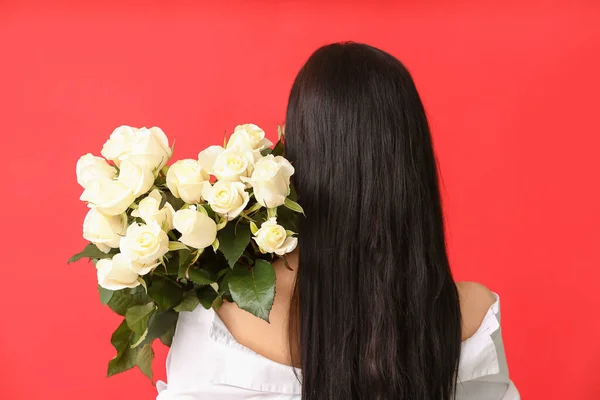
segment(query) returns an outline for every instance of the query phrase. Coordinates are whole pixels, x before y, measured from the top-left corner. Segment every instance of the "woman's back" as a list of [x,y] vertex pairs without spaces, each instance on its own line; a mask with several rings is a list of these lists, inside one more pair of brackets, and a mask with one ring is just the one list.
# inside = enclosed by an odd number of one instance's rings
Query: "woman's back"
[[[293,362],[290,353],[288,328],[290,300],[296,275],[297,261],[297,251],[288,256],[288,263],[292,268],[288,269],[281,260],[274,263],[276,275],[276,294],[273,307],[270,314],[270,323],[267,323],[240,309],[233,303],[224,303],[217,313],[220,319],[237,342],[264,357],[281,364],[292,366]],[[471,337],[479,328],[489,309],[496,301],[495,295],[483,285],[473,282],[458,282],[457,286],[459,294],[462,319],[462,343]]]
[[[191,313],[182,313],[173,347],[170,352],[167,367],[169,385],[159,382],[159,400],[201,400],[209,398],[216,398],[228,400],[263,399],[300,400],[301,385],[296,376],[301,376],[301,370],[292,368],[288,342],[289,295],[293,286],[296,271],[290,271],[280,261],[274,265],[277,276],[276,297],[269,324],[241,310],[234,303],[225,303],[217,313],[199,308]],[[499,302],[494,294],[480,284],[460,281],[457,285],[460,297],[463,319],[462,352],[458,372],[457,400],[519,400],[519,395],[509,378],[499,323]],[[295,264],[296,253],[288,261],[291,265]]]

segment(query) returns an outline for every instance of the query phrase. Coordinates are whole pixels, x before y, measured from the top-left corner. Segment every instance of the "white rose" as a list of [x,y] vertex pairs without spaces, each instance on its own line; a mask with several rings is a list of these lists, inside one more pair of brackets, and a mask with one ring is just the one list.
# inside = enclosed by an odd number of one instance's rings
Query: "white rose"
[[245,185],[240,182],[217,181],[212,187],[209,182],[205,182],[202,193],[202,197],[207,201],[215,212],[226,216],[229,221],[237,217],[244,209],[248,203],[249,199],[249,195],[245,190]]
[[126,258],[123,254],[117,254],[111,259],[101,259],[96,263],[98,283],[102,287],[109,290],[118,290],[126,288],[132,288],[137,286],[141,283],[137,280],[139,276],[132,267],[132,262]]
[[265,133],[259,126],[252,124],[244,124],[236,127],[227,144],[227,148],[248,148],[252,150],[257,150],[259,151],[271,146],[272,142],[265,138]]
[[161,129],[157,127],[153,127],[149,129],[144,127],[137,130],[133,138],[130,151],[119,156],[119,160],[130,159],[137,165],[149,169],[155,173],[165,165],[172,155],[172,151],[169,145],[167,137]]
[[225,149],[218,157],[217,157],[213,166],[213,174],[220,180],[228,181],[232,182],[239,181],[241,177],[249,177],[252,172],[254,162],[256,157],[254,153],[248,149],[237,148]]
[[154,174],[150,168],[138,166],[131,159],[126,159],[121,162],[119,172],[118,181],[123,183],[130,188],[136,198],[141,195],[147,193],[154,184]]
[[113,216],[121,214],[126,211],[129,206],[134,202],[135,196],[132,190],[123,183],[109,178],[104,178],[93,181],[90,185],[82,194],[80,200],[89,202],[94,207],[98,208],[99,211],[109,216]]
[[166,182],[167,186],[174,196],[181,199],[185,202],[190,204],[199,203],[201,199],[202,191],[202,184],[209,179],[209,175],[200,165],[198,161],[190,159],[185,159],[176,162],[169,167],[166,178]]
[[210,146],[198,154],[198,161],[203,170],[204,170],[209,174],[213,174],[213,168],[215,163],[218,156],[222,154],[226,150],[221,146]]
[[176,212],[174,219],[174,226],[182,235],[179,240],[186,245],[198,249],[203,249],[209,246],[216,240],[217,228],[215,221],[202,212],[197,211],[196,206],[192,206],[188,209],[180,210]]
[[93,156],[90,152],[79,159],[76,165],[77,182],[84,188],[88,188],[93,181],[98,179],[105,178],[113,179],[118,171],[114,167],[109,165],[105,159],[100,157]]
[[258,161],[254,166],[254,170],[249,181],[254,190],[254,195],[258,203],[265,207],[272,208],[282,205],[290,192],[290,178],[294,173],[294,168],[286,158],[279,156],[268,155]]
[[163,230],[167,231],[167,232],[173,229],[173,220],[175,212],[172,206],[167,201],[161,210],[159,208],[162,198],[158,190],[156,189],[138,203],[138,208],[131,213],[132,216],[142,218],[146,224],[150,224],[154,222],[161,226]]
[[219,180],[232,181],[240,181],[240,178],[246,178],[250,176],[252,172],[254,162],[260,158],[260,152],[251,150],[248,148],[233,148],[225,149],[220,146],[211,146],[199,153],[198,158],[201,167],[210,174],[216,176]]
[[138,129],[128,126],[120,126],[114,130],[107,141],[103,146],[101,153],[106,159],[114,161],[116,165],[120,165],[120,157],[131,152],[132,143]]
[[265,253],[274,253],[281,256],[292,251],[296,248],[298,241],[296,237],[287,236],[286,230],[281,226],[277,224],[276,218],[273,217],[262,224],[260,229],[255,233],[253,238],[258,245],[261,251]]
[[111,248],[119,248],[120,239],[125,233],[127,226],[127,216],[123,214],[115,216],[107,216],[103,214],[95,208],[91,208],[88,212],[84,220],[83,227],[83,237],[87,240],[95,244],[99,249],[105,253],[109,252]]
[[123,255],[133,262],[132,266],[137,273],[144,276],[160,263],[160,258],[168,252],[169,240],[167,235],[163,229],[155,222],[148,224],[142,224],[134,223],[129,226],[124,237],[121,238],[120,245],[120,250]]

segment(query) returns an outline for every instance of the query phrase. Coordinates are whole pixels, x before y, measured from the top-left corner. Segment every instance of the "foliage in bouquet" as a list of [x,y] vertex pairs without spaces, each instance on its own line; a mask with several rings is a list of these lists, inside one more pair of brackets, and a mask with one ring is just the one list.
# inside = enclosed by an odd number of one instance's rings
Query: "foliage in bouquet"
[[91,243],[70,259],[69,263],[85,258],[92,260],[96,267],[100,301],[124,318],[110,339],[118,354],[108,364],[108,377],[136,366],[151,379],[154,354],[151,345],[155,338],[170,347],[179,312],[192,311],[198,306],[217,309],[225,301],[234,302],[241,308],[268,322],[275,292],[275,274],[271,263],[296,248],[295,220],[302,209],[296,202],[290,179],[295,170],[284,157],[282,129],[278,127],[278,141],[274,148],[262,129],[253,124],[239,125],[223,146],[212,146],[200,152],[197,159],[185,159],[166,166],[174,151],[161,128],[135,128],[124,126],[115,129],[101,151],[102,157],[86,154],[77,161],[77,181],[85,189],[80,199],[88,203],[89,210],[83,224],[83,237]]

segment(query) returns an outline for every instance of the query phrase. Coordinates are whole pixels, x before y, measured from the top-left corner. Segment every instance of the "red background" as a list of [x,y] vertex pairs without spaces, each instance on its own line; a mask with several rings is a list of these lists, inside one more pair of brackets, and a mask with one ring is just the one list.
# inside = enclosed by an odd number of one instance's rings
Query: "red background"
[[[598,172],[600,64],[600,9],[597,1],[485,2],[481,1],[319,2],[266,1],[172,2],[106,3],[102,6],[84,2],[27,4],[0,0],[0,120],[2,168],[0,315],[0,396],[4,399],[151,399],[155,390],[137,370],[105,380],[106,364],[114,352],[108,340],[119,319],[99,303],[93,267],[83,262],[67,267],[65,261],[84,245],[80,225],[87,208],[77,200],[81,190],[75,182],[75,161],[86,152],[98,153],[113,128],[121,124],[161,126],[176,144],[175,158],[194,157],[202,147],[217,142],[238,123],[256,122],[274,138],[276,124],[284,120],[287,95],[296,72],[314,49],[331,41],[355,40],[381,47],[401,59],[413,73],[428,111],[442,170],[451,259],[457,279],[480,280],[502,296],[504,334],[512,377],[525,399],[600,399],[600,355],[597,281],[600,277]],[[156,377],[163,378],[166,349],[157,345]]]

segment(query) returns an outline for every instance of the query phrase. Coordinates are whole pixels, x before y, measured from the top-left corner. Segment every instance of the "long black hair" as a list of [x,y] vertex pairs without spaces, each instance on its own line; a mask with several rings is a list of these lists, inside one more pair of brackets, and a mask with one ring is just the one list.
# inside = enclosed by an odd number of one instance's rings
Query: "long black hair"
[[461,341],[461,317],[457,290],[452,278],[446,251],[436,161],[425,111],[411,76],[404,66],[391,55],[368,45],[352,43],[338,43],[319,48],[300,70],[291,90],[286,120],[286,154],[295,167],[294,183],[306,216],[300,223],[299,265],[290,314],[290,340],[293,358],[302,369],[302,399],[307,400],[389,399],[398,400],[447,400],[453,398]]

